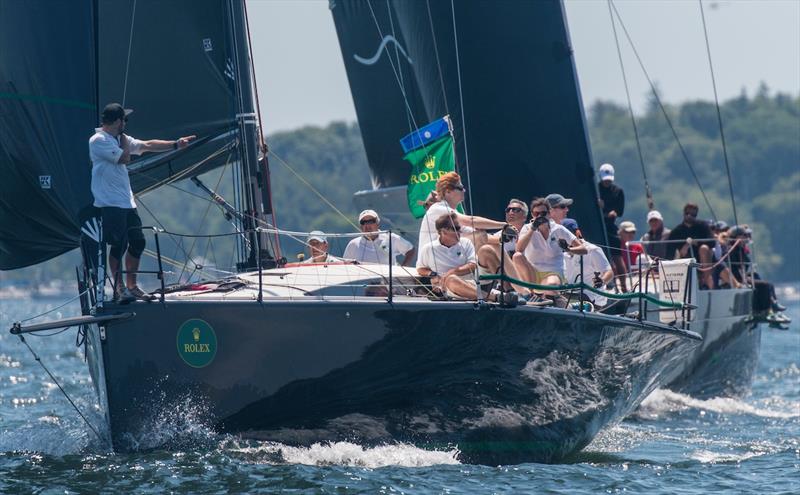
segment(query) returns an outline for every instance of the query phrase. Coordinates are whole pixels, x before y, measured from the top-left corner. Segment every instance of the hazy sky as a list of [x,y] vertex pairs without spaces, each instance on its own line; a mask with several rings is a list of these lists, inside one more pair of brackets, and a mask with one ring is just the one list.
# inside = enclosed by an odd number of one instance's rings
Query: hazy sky
[[[295,128],[308,124],[323,125],[334,120],[355,120],[355,112],[332,19],[327,0],[247,0],[257,79],[265,131],[270,132]],[[800,91],[800,0],[703,0],[718,90],[721,100],[738,95],[744,87],[751,94],[763,80],[773,89],[796,94]],[[698,2],[694,0],[616,0],[616,5],[651,77],[657,81],[662,97],[670,103],[692,99],[714,99]],[[568,20],[585,105],[598,99],[609,99],[624,103],[625,96],[606,0],[565,0]],[[648,86],[626,42],[621,38],[626,69],[635,106],[641,109]]]

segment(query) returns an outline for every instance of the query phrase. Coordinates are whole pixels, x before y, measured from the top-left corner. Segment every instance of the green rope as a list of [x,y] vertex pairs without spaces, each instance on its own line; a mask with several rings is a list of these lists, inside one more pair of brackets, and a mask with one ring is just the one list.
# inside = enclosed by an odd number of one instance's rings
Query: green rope
[[535,284],[523,281],[501,274],[493,275],[481,275],[479,280],[500,280],[535,290],[544,290],[555,291],[583,289],[608,298],[613,299],[629,300],[642,298],[656,305],[669,308],[683,309],[685,305],[681,302],[677,302],[663,301],[644,293],[633,293],[619,294],[602,291],[584,283],[555,285],[547,285]]

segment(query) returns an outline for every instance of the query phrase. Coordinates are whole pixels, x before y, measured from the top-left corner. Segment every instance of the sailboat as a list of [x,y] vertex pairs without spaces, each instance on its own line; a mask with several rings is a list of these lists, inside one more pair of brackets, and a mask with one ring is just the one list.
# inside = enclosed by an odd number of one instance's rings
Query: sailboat
[[[478,301],[445,301],[418,295],[417,273],[402,267],[346,263],[286,263],[276,255],[278,234],[305,235],[280,231],[271,219],[268,155],[260,134],[244,0],[113,1],[66,4],[41,1],[0,3],[0,46],[16,45],[25,49],[0,51],[0,169],[6,178],[0,186],[0,268],[9,269],[39,263],[79,246],[85,260],[77,275],[83,317],[28,325],[14,324],[15,335],[74,325],[84,337],[88,365],[112,447],[120,451],[157,447],[142,442],[167,411],[190,409],[217,431],[297,445],[346,439],[366,443],[408,442],[428,448],[456,446],[466,462],[558,461],[582,449],[604,427],[625,417],[700,345],[701,337],[680,322],[670,325],[654,319]],[[91,208],[86,143],[103,102],[120,99],[143,116],[138,135],[198,135],[197,145],[131,163],[130,171],[134,192],[143,192],[234,162],[238,168],[241,208],[229,206],[240,240],[239,274],[225,279],[172,287],[165,286],[157,228],[151,228],[162,286],[157,301],[117,304],[109,300],[102,227]],[[544,148],[538,159],[554,159],[569,149],[569,165],[579,173],[570,184],[592,196],[592,177],[582,111],[574,84],[558,91],[564,129],[549,136],[564,147]],[[558,16],[534,30],[532,55],[556,59],[561,73],[574,75],[560,3],[535,2],[533,9]],[[474,167],[471,177],[475,212],[497,207],[483,192],[498,184],[493,172]],[[529,167],[519,180],[556,186]],[[580,219],[599,217],[594,204],[578,207]],[[372,3],[336,3],[333,8],[363,9]],[[131,60],[147,62],[146,70],[129,71]],[[677,304],[684,313],[694,307],[685,300]],[[542,72],[538,78],[544,85],[553,75]],[[541,122],[538,131],[553,127],[553,122]]]
[[[404,135],[447,113],[453,122],[459,170],[471,193],[464,202],[469,213],[497,219],[509,198],[528,199],[558,193],[575,200],[568,214],[578,222],[586,239],[607,247],[583,109],[563,3],[559,0],[530,2],[502,1],[421,2],[390,1],[386,3],[339,0],[330,2],[373,179],[373,189],[356,193],[355,200],[360,207],[380,209],[409,238],[417,232],[416,222],[408,213],[405,198],[410,166],[398,155],[386,157],[386,146],[397,145],[390,137]],[[697,397],[742,396],[749,391],[759,359],[761,331],[752,318],[753,288],[701,291],[694,276],[689,287],[698,310],[692,313],[688,327],[704,336],[703,344],[673,369],[665,387]],[[668,298],[669,292],[655,270],[655,279],[633,282],[660,297]],[[655,319],[668,321],[676,319],[656,306],[642,307]]]

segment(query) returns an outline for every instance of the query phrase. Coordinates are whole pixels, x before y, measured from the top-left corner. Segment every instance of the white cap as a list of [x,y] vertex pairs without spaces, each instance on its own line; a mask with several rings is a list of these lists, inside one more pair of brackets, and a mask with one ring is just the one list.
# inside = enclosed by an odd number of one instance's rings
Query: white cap
[[657,219],[663,222],[663,218],[659,211],[655,210],[652,210],[648,212],[647,217],[647,222],[648,222],[653,219]]
[[328,241],[324,232],[318,230],[314,230],[314,231],[309,232],[308,242],[312,241],[313,240],[317,240],[318,242],[325,243]]
[[605,180],[609,180],[614,181],[614,177],[615,171],[613,166],[608,163],[604,163],[606,164],[601,165],[599,169],[599,176],[601,181]]
[[620,223],[619,229],[620,231],[629,232],[636,232],[636,228],[635,224],[631,221],[624,221]]
[[366,217],[372,217],[378,222],[380,221],[379,214],[378,216],[377,212],[371,209],[366,209],[361,212],[358,217],[359,222]]

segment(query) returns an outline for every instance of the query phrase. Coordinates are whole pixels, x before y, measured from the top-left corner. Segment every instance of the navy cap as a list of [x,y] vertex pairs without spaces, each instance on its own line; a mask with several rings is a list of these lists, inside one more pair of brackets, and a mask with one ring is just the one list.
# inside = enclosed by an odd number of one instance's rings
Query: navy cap
[[103,123],[112,123],[119,119],[123,119],[132,113],[134,111],[131,109],[126,109],[122,107],[119,103],[110,103],[104,107],[101,115],[101,119]]

